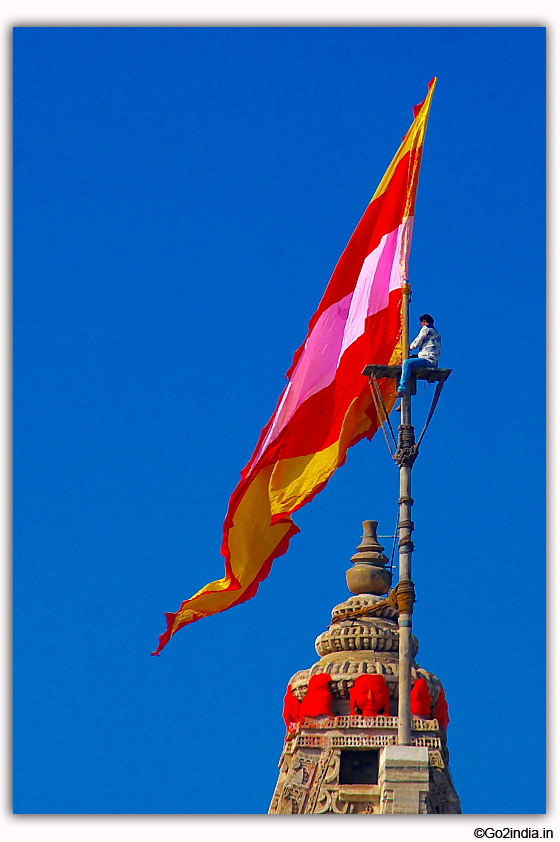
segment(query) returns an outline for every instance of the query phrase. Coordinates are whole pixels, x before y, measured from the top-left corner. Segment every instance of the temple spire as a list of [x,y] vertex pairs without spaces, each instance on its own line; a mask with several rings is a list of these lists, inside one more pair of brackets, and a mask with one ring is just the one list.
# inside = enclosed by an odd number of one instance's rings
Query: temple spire
[[[385,599],[382,594],[390,587],[389,563],[377,538],[377,521],[364,521],[364,533],[346,577],[353,595],[333,609],[330,627],[318,637],[315,644],[320,661],[297,673],[289,680],[283,708],[287,734],[280,761],[280,773],[269,813],[370,813],[461,813],[460,803],[451,778],[447,745],[448,706],[440,679],[417,663],[418,640],[411,635],[410,663],[412,692],[409,702],[412,712],[410,745],[398,745],[400,676],[398,608],[393,591]],[[362,590],[369,576],[370,592]]]

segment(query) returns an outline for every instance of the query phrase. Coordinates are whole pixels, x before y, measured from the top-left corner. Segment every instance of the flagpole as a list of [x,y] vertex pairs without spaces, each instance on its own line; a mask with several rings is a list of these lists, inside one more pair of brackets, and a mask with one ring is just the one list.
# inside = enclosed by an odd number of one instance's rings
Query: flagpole
[[[414,587],[411,577],[411,563],[413,547],[412,536],[413,525],[411,514],[413,500],[411,494],[411,471],[415,456],[414,428],[411,422],[411,398],[409,388],[402,398],[398,448],[395,458],[400,468],[399,567],[399,581],[397,593],[399,612],[399,688],[398,711],[398,744],[403,745],[411,745],[411,692],[412,640],[412,610],[414,599]],[[407,280],[403,283],[402,314],[402,364],[410,357],[409,306],[411,287]]]

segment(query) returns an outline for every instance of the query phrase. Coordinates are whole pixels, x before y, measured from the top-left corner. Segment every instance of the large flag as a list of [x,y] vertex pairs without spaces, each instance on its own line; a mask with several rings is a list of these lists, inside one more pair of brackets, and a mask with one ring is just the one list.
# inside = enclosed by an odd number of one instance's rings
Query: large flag
[[[291,516],[323,489],[335,471],[345,462],[348,449],[365,437],[372,439],[379,425],[367,379],[361,373],[368,363],[399,364],[402,360],[402,285],[407,282],[415,203],[424,141],[436,77],[430,83],[426,99],[413,110],[415,119],[337,264],[318,309],[311,320],[307,338],[296,354],[287,375],[288,383],[231,498],[224,526],[222,554],[225,558],[225,577],[209,584],[183,603],[177,613],[167,613],[167,631],[160,637],[157,656],[179,628],[242,603],[255,595],[261,582],[268,577],[273,561],[287,551],[291,537],[300,531]],[[385,380],[381,390],[389,412],[394,405],[394,382]]]

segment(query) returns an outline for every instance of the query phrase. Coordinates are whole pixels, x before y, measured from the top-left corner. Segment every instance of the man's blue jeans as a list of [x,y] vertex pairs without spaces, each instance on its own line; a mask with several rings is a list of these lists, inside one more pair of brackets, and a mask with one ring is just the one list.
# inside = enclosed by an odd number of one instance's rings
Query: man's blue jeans
[[402,371],[401,379],[397,389],[400,392],[405,393],[409,383],[411,374],[411,368],[436,368],[437,366],[427,359],[418,357],[413,357],[405,360]]

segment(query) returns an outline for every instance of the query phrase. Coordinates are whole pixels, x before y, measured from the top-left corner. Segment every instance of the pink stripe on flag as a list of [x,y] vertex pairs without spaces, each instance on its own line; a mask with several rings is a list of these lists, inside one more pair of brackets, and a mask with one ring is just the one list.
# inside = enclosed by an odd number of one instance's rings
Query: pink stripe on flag
[[292,374],[290,382],[286,388],[275,415],[274,420],[253,462],[254,466],[267,446],[277,437],[303,402],[330,384],[335,376],[352,296],[351,293],[344,298],[324,311],[319,318],[307,340],[304,349]]
[[390,234],[384,236],[378,246],[365,260],[354,291],[325,310],[320,316],[306,342],[304,348],[282,397],[272,423],[257,453],[252,460],[252,471],[271,442],[275,440],[288,423],[303,402],[330,384],[334,379],[339,362],[345,350],[364,333],[366,318],[378,312],[388,306],[389,292],[402,284],[401,272],[403,267],[407,268],[412,232],[412,216]]
[[384,236],[379,244],[365,260],[356,285],[351,304],[346,328],[340,352],[340,359],[348,347],[352,344],[364,333],[366,319],[387,307],[389,300],[389,293],[401,286],[408,274],[408,256],[411,242],[413,220],[412,216],[392,232]]
[[398,229],[399,233],[398,241],[392,268],[389,288],[389,292],[401,287],[403,282],[408,280],[409,276],[409,259],[411,248],[414,220],[414,216],[410,216],[405,219]]

